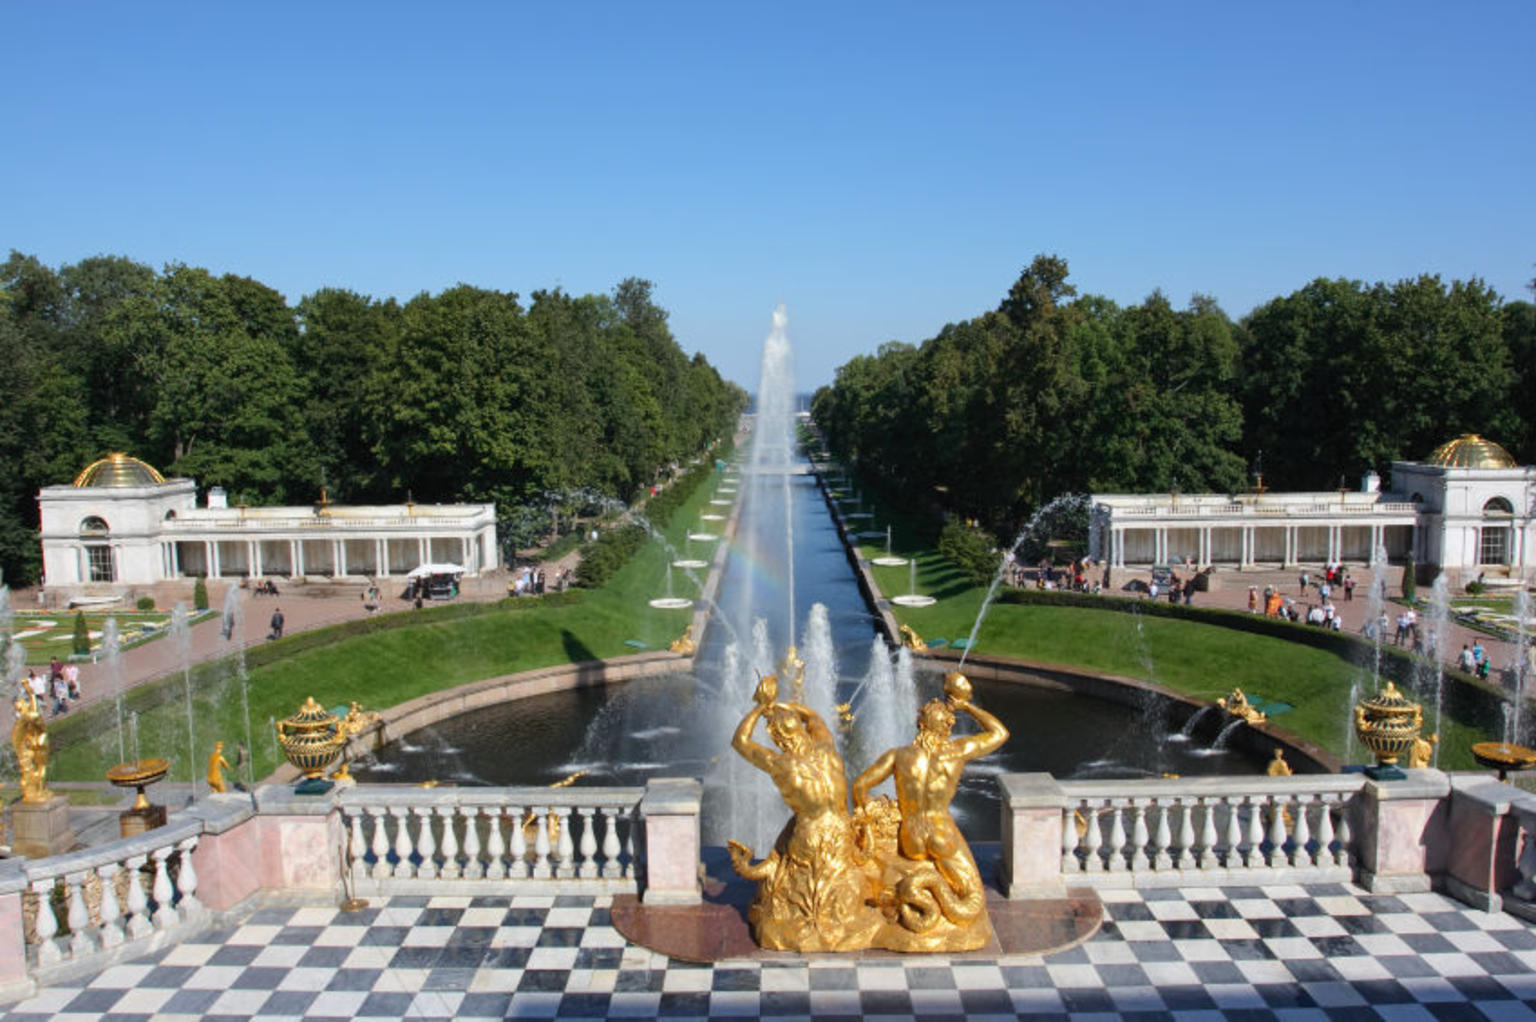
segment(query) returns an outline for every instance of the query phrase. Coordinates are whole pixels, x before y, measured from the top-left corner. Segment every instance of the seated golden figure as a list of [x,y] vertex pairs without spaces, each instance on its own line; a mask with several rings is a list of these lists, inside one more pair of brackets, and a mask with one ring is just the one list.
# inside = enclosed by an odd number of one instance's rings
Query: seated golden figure
[[692,637],[693,625],[686,626],[682,635],[668,646],[671,652],[690,657],[695,651],[695,644]]
[[1241,688],[1234,688],[1232,695],[1216,700],[1216,705],[1232,716],[1240,717],[1250,724],[1262,723],[1266,721],[1266,715],[1251,705]]
[[928,648],[927,644],[910,625],[902,624],[899,629],[901,644],[915,652],[925,652]]

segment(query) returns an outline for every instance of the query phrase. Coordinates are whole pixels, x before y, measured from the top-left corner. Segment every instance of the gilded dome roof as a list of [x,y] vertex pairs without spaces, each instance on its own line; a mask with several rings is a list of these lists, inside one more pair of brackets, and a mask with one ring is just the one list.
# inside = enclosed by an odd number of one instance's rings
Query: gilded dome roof
[[121,452],[115,452],[87,466],[74,480],[73,485],[79,487],[119,488],[143,486],[165,483],[164,478],[158,471],[145,462]]
[[1490,469],[1513,468],[1518,467],[1514,458],[1501,446],[1476,434],[1465,434],[1437,447],[1426,459],[1427,464],[1445,467]]

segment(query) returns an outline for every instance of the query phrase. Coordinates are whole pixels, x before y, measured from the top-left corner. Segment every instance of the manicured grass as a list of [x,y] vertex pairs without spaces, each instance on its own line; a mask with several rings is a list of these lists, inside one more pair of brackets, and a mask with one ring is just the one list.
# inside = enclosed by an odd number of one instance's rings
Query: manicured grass
[[[1352,738],[1351,688],[1357,685],[1356,698],[1374,691],[1373,669],[1364,656],[1349,658],[1304,644],[1224,627],[1112,610],[996,603],[989,607],[972,648],[979,655],[993,655],[1073,667],[1152,682],[1198,699],[1213,700],[1241,686],[1248,695],[1292,704],[1293,709],[1276,718],[1275,725],[1325,748],[1349,762],[1369,762],[1369,757]],[[926,639],[943,638],[949,642],[970,637],[987,590],[970,582],[934,550],[897,543],[891,552],[916,561],[916,591],[939,599],[931,608],[892,607],[898,620]],[[1469,745],[1495,736],[1447,713],[1441,720],[1440,766],[1450,769],[1476,769]],[[870,566],[877,584],[888,597],[911,591],[911,567]],[[860,552],[866,559],[885,554],[884,541],[861,542]],[[1433,709],[1426,707],[1426,728],[1435,728]]]
[[[558,664],[634,654],[633,639],[648,649],[665,649],[688,625],[692,611],[653,609],[647,601],[666,594],[668,565],[674,556],[661,541],[651,540],[601,589],[509,601],[489,606],[451,605],[419,611],[409,610],[335,628],[303,633],[252,650],[248,684],[242,687],[233,662],[195,667],[190,684],[174,678],[159,685],[160,692],[134,691],[140,706],[136,728],[125,728],[124,751],[132,759],[135,730],[141,755],[172,759],[172,780],[200,780],[214,741],[223,740],[231,763],[236,742],[245,740],[247,699],[256,779],[267,775],[280,761],[270,721],[291,715],[310,694],[330,708],[356,700],[366,708],[385,708],[424,694],[480,679]],[[52,776],[65,780],[96,780],[119,759],[119,729],[115,707],[101,704],[50,724],[57,752]],[[684,534],[697,527],[699,512],[718,484],[718,474],[710,474],[661,531],[674,550],[682,548]],[[696,597],[697,587],[682,570],[672,570],[672,595]],[[227,772],[230,779],[245,779],[245,767]],[[192,714],[189,727],[185,692],[190,686]]]
[[[26,652],[28,665],[47,665],[55,657],[66,661],[73,653],[73,637],[76,611],[61,610],[54,612],[19,611],[15,614],[13,626],[17,639]],[[85,621],[93,650],[99,650],[102,640],[101,635],[108,618],[118,622],[121,648],[126,649],[157,638],[164,634],[171,617],[170,609],[145,612],[121,609],[85,613]],[[190,620],[196,622],[209,613],[201,612],[190,615]]]

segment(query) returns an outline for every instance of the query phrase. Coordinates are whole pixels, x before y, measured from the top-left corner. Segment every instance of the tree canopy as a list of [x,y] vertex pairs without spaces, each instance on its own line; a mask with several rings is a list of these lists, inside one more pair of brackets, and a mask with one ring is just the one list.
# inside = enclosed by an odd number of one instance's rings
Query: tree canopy
[[1101,296],[1077,293],[1061,257],[1041,254],[1024,269],[995,309],[946,327],[918,345],[893,342],[846,362],[813,399],[813,414],[833,450],[899,497],[933,503],[1006,532],[1054,497],[1069,492],[1243,491],[1261,462],[1267,486],[1289,489],[1328,489],[1373,468],[1385,475],[1393,459],[1420,459],[1445,439],[1475,430],[1502,442],[1526,464],[1536,455],[1536,346],[1536,313],[1528,302],[1506,302],[1479,280],[1445,282],[1432,275],[1388,284],[1319,279],[1234,321],[1209,297],[1196,295],[1180,310],[1158,291],[1125,309]]
[[225,487],[232,501],[254,505],[307,502],[325,486],[332,497],[352,503],[494,501],[503,517],[547,500],[548,492],[584,488],[629,501],[667,470],[731,431],[747,397],[699,355],[689,358],[673,338],[649,280],[626,278],[608,296],[537,292],[526,309],[516,294],[462,285],[401,303],[325,288],[290,305],[280,293],[253,279],[176,264],[157,270],[121,257],[96,256],[56,270],[14,251],[0,269],[0,457],[0,567],[9,583],[30,583],[38,572],[37,489],[70,480],[82,466],[111,450],[125,450],[171,474]]

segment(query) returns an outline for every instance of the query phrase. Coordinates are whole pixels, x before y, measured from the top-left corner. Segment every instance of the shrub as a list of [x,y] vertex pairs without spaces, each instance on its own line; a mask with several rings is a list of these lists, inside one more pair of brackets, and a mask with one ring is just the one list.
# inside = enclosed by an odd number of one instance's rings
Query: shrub
[[1467,583],[1465,587],[1466,594],[1470,596],[1481,596],[1485,591],[1485,584],[1479,580],[1474,580]]
[[590,588],[600,587],[610,579],[647,540],[647,532],[642,526],[632,524],[602,532],[598,540],[586,547],[576,573],[577,584]]
[[994,539],[983,530],[966,525],[958,519],[951,519],[942,529],[938,542],[938,551],[950,561],[971,581],[979,585],[989,585],[998,567],[999,560]]
[[209,600],[208,593],[205,581],[203,577],[199,576],[195,581],[193,592],[193,601],[194,609],[201,611],[209,609]]
[[90,655],[91,647],[87,625],[83,611],[77,611],[74,621],[72,647],[74,653],[78,655]]
[[153,597],[147,596],[140,596],[136,602],[136,606],[137,610],[146,612],[155,610],[155,601]]

